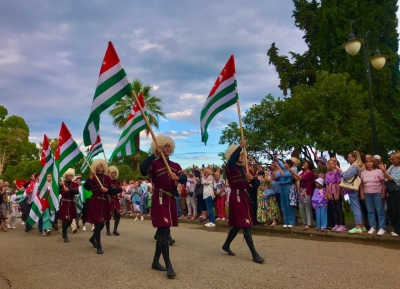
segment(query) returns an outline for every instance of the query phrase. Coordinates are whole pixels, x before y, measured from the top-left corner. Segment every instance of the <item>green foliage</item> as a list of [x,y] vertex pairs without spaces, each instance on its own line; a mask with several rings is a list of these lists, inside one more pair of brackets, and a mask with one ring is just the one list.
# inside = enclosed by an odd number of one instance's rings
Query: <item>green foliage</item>
[[29,129],[24,119],[18,116],[11,116],[6,118],[8,112],[6,108],[0,105],[0,173],[1,175],[8,165],[15,165],[22,160],[32,160],[39,159],[39,154],[40,150],[36,148],[36,144],[29,142],[28,138],[29,134]]
[[[397,1],[393,0],[378,1],[372,0],[359,1],[347,0],[340,1],[334,0],[316,1],[294,0],[295,9],[293,13],[295,25],[306,34],[303,37],[309,49],[302,54],[290,52],[291,60],[286,55],[280,55],[277,47],[274,42],[268,51],[269,63],[275,66],[280,78],[279,86],[285,95],[294,94],[297,86],[302,85],[312,86],[316,83],[318,71],[326,71],[330,73],[348,73],[350,77],[362,85],[364,91],[368,92],[368,87],[363,50],[355,56],[349,56],[341,45],[346,42],[350,31],[349,27],[352,20],[357,20],[362,26],[356,24],[352,27],[357,38],[366,38],[369,45],[366,54],[370,57],[378,45],[382,53],[390,56],[384,68],[379,71],[371,68],[372,80],[372,94],[374,98],[374,107],[381,122],[378,131],[378,144],[381,154],[400,147],[400,141],[398,137],[400,133],[400,121],[398,113],[400,106],[400,79],[398,49],[398,22],[396,14],[398,9]],[[368,108],[368,94],[365,92],[363,99],[360,99],[359,106],[363,110]],[[357,130],[370,130],[370,116],[364,118],[365,123]],[[371,151],[370,146],[359,148]],[[350,93],[347,98],[354,98]],[[346,135],[342,135],[343,142]],[[358,148],[355,143],[353,149]],[[370,136],[366,137],[372,142]],[[370,33],[366,34],[367,29]]]
[[10,182],[17,179],[26,179],[26,180],[30,179],[31,175],[34,173],[40,173],[41,168],[40,165],[40,161],[38,160],[33,160],[29,161],[21,161],[16,165],[11,165],[6,168],[0,178],[4,180],[6,180]]

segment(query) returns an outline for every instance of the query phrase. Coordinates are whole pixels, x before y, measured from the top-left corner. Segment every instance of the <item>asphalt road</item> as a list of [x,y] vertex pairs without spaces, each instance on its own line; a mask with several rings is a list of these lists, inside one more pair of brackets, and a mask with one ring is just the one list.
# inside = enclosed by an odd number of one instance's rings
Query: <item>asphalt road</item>
[[197,224],[182,223],[178,228],[172,228],[172,235],[177,241],[170,249],[171,261],[177,274],[176,279],[168,280],[164,272],[151,270],[151,266],[155,245],[153,238],[155,231],[149,220],[137,221],[130,219],[121,219],[120,230],[121,236],[108,237],[102,232],[103,255],[97,255],[88,240],[91,235],[90,228],[85,232],[80,230],[75,234],[69,233],[70,243],[63,243],[60,233],[54,232],[49,236],[42,236],[35,230],[29,233],[25,233],[19,219],[17,229],[0,232],[1,255],[0,276],[0,288],[34,289],[39,288],[176,288],[337,288],[400,288],[400,271],[399,267],[400,253],[400,246],[377,244],[361,244],[345,242],[312,240],[311,239],[269,234],[253,235],[255,246],[266,262],[262,265],[252,262],[251,255],[241,233],[237,236],[231,247],[237,256],[228,256],[221,248],[226,237],[227,227],[206,228]]

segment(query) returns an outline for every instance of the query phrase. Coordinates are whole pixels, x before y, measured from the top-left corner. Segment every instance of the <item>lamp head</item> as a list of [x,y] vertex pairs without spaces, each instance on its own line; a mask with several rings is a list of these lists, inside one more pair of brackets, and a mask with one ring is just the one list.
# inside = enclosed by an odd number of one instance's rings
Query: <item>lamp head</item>
[[381,53],[379,49],[376,49],[376,50],[373,57],[372,56],[370,60],[372,65],[375,69],[379,70],[383,68],[386,62],[387,57],[388,58],[386,55],[381,55]]
[[359,51],[363,42],[363,40],[361,39],[357,39],[354,34],[352,31],[347,39],[349,40],[342,45],[349,54],[353,56],[357,54]]

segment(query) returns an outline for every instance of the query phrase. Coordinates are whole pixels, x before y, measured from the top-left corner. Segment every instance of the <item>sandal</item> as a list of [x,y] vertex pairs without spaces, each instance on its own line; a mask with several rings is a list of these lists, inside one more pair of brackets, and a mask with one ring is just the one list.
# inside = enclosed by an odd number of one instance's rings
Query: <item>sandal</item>
[[277,222],[273,222],[269,225],[272,227],[276,226],[277,224]]
[[308,225],[304,225],[306,226],[303,226],[303,230],[306,230],[310,228]]

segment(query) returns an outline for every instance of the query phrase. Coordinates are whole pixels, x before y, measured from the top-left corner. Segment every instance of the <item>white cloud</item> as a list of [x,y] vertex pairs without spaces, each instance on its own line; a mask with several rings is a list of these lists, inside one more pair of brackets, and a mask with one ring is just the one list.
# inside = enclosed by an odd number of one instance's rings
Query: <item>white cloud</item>
[[174,112],[166,114],[166,116],[171,118],[176,119],[187,117],[188,117],[192,116],[193,112],[193,109],[186,109],[188,110]]

